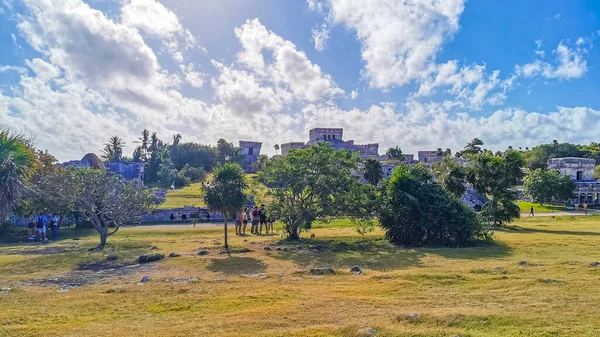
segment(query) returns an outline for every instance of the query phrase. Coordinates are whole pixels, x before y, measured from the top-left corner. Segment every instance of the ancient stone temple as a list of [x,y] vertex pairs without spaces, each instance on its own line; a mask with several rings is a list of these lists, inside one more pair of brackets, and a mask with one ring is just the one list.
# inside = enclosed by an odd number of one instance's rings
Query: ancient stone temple
[[343,128],[314,128],[309,131],[309,139],[307,143],[299,142],[293,142],[281,144],[281,152],[283,156],[286,156],[290,150],[307,148],[320,142],[328,142],[336,151],[342,149],[349,150],[355,152],[359,152],[361,157],[365,158],[370,157],[377,158],[379,157],[378,153],[379,143],[367,144],[355,144],[353,140],[343,140]]
[[442,161],[444,157],[442,156],[437,155],[437,151],[418,151],[418,159],[419,163],[423,163],[425,166],[430,167],[433,163],[437,162]]
[[547,161],[548,169],[553,170],[558,170],[561,175],[567,175],[576,183],[576,188],[573,200],[575,204],[582,204],[586,202],[589,204],[600,204],[600,182],[595,181],[593,173],[597,162],[593,159],[587,158],[565,157],[563,158],[552,158]]
[[143,187],[144,181],[144,163],[136,162],[127,163],[119,162],[115,162],[103,163],[94,153],[88,153],[80,160],[75,160],[63,163],[62,166],[67,167],[90,168],[102,170],[106,170],[112,173],[117,174],[134,183],[136,186]]
[[243,157],[242,165],[245,171],[249,173],[257,171],[254,164],[257,162],[261,150],[262,144],[261,142],[243,141],[239,141],[239,145],[241,149],[241,153]]

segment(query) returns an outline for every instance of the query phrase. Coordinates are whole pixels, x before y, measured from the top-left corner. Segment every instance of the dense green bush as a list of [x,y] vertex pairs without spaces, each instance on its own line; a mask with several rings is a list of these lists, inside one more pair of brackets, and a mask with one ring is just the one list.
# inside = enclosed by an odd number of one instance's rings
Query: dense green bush
[[191,182],[195,182],[204,181],[206,177],[206,173],[202,167],[193,167],[188,164],[186,164],[179,172],[179,174],[191,180]]
[[470,207],[432,180],[430,173],[422,166],[411,166],[401,165],[394,172],[381,194],[380,224],[386,231],[386,238],[396,244],[418,246],[428,245],[443,246],[464,246],[478,239],[491,239],[491,235],[484,229],[484,222]]
[[161,168],[158,173],[158,182],[161,187],[165,188],[169,188],[173,183],[177,187],[181,187],[190,185],[191,181],[189,178],[184,176],[174,168],[169,165],[161,165]]

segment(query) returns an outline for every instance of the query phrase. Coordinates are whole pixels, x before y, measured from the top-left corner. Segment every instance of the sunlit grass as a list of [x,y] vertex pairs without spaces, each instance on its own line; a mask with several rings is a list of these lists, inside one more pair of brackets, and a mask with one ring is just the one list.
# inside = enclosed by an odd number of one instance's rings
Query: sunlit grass
[[[79,241],[69,239],[48,244],[0,244],[0,287],[12,287],[13,291],[0,293],[0,336],[333,336],[368,336],[374,329],[378,336],[600,336],[597,320],[600,315],[600,268],[589,264],[600,259],[597,248],[600,244],[600,217],[537,217],[518,220],[514,228],[497,230],[495,244],[457,249],[439,248],[400,248],[385,242],[380,228],[362,237],[347,219],[318,225],[299,243],[280,242],[280,235],[236,237],[231,226],[229,234],[232,248],[251,248],[249,253],[221,254],[223,229],[221,225],[126,227],[110,238],[105,253],[86,251],[99,241],[92,231],[81,233]],[[120,276],[106,279],[58,293],[59,285],[40,286],[39,279],[66,278],[83,263],[104,262],[108,254],[117,254],[117,264],[133,264],[138,255],[153,252],[182,254]],[[335,268],[335,274],[312,279],[306,271],[314,266]],[[364,269],[364,275],[353,275],[348,269],[358,264]],[[199,278],[194,281],[164,281],[169,278]],[[137,285],[142,275],[149,275],[151,282]],[[209,255],[197,256],[199,250],[206,250]],[[46,254],[52,248],[56,253]]]
[[534,203],[525,201],[518,201],[519,206],[522,213],[529,213],[532,205],[534,208],[534,213],[543,213],[558,212],[567,211],[566,206],[550,205],[542,205],[538,203]]

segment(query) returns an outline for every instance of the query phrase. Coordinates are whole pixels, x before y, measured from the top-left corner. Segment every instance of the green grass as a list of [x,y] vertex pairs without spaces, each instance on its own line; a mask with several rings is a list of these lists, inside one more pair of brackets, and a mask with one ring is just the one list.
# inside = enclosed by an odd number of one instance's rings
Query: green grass
[[[449,336],[492,337],[599,336],[597,319],[600,315],[600,267],[589,266],[591,262],[600,261],[597,248],[600,244],[600,216],[583,217],[540,217],[519,219],[510,229],[495,230],[496,243],[459,249],[397,247],[386,242],[380,229],[362,236],[356,233],[350,220],[339,220],[313,226],[314,239],[304,232],[301,243],[282,242],[280,235],[237,237],[230,226],[230,245],[234,248],[250,247],[250,253],[221,254],[223,226],[148,226],[126,227],[110,237],[105,252],[87,252],[99,240],[93,231],[79,232],[80,240],[65,239],[45,245],[21,243],[0,244],[0,286],[13,288],[12,292],[0,292],[0,336],[183,336],[369,336],[373,329],[381,336]],[[107,254],[117,254],[116,264],[133,264],[138,254],[172,252],[182,255],[108,277],[103,273],[81,271],[81,265],[106,263]],[[94,281],[64,292],[57,291],[64,282],[90,274]],[[316,267],[335,268],[336,274],[313,278],[306,270]],[[361,265],[364,275],[350,273],[352,265]],[[151,277],[151,282],[137,285],[143,275]],[[198,250],[207,250],[209,255],[197,256]],[[45,284],[40,280],[58,280]],[[183,281],[167,280],[180,277]]]
[[541,205],[537,203],[535,203],[524,201],[518,201],[519,206],[522,213],[529,213],[530,211],[531,206],[533,205],[535,214],[536,213],[543,213],[560,212],[567,211],[566,206],[548,205]]
[[166,201],[157,207],[161,209],[180,208],[186,206],[193,206],[197,207],[205,205],[204,204],[202,187],[202,183],[194,183],[189,186],[184,187],[176,190],[172,192],[169,190],[167,190]]

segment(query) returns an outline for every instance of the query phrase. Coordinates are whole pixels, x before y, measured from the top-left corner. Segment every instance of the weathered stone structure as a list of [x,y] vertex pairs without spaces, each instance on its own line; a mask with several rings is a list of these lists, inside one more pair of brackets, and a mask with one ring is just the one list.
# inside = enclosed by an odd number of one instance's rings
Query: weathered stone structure
[[353,140],[343,140],[343,128],[314,128],[309,131],[309,141],[305,143],[299,142],[294,142],[281,144],[281,151],[283,156],[286,156],[290,150],[307,148],[321,142],[328,142],[336,151],[342,149],[349,150],[353,152],[359,152],[361,157],[365,158],[368,157],[372,157],[378,159],[379,157],[378,151],[379,145],[378,143],[366,144],[355,144]]
[[241,149],[241,153],[243,157],[242,165],[245,171],[249,173],[257,171],[254,166],[257,161],[261,151],[262,146],[262,142],[243,141],[239,141],[239,145]]
[[595,181],[593,173],[597,162],[593,159],[587,158],[565,157],[563,158],[552,158],[547,161],[548,169],[559,171],[561,175],[568,175],[576,184],[573,201],[576,204],[582,204],[586,202],[589,204],[600,204],[600,182]]
[[63,167],[92,168],[102,170],[106,170],[109,172],[119,175],[135,184],[136,186],[143,187],[144,183],[144,163],[134,162],[129,163],[117,162],[103,163],[94,153],[88,153],[80,160],[75,160],[63,163],[62,164]]
[[443,160],[443,156],[441,156],[437,155],[437,151],[418,151],[418,161],[419,163],[423,163],[425,166],[430,167],[433,163],[442,161]]

